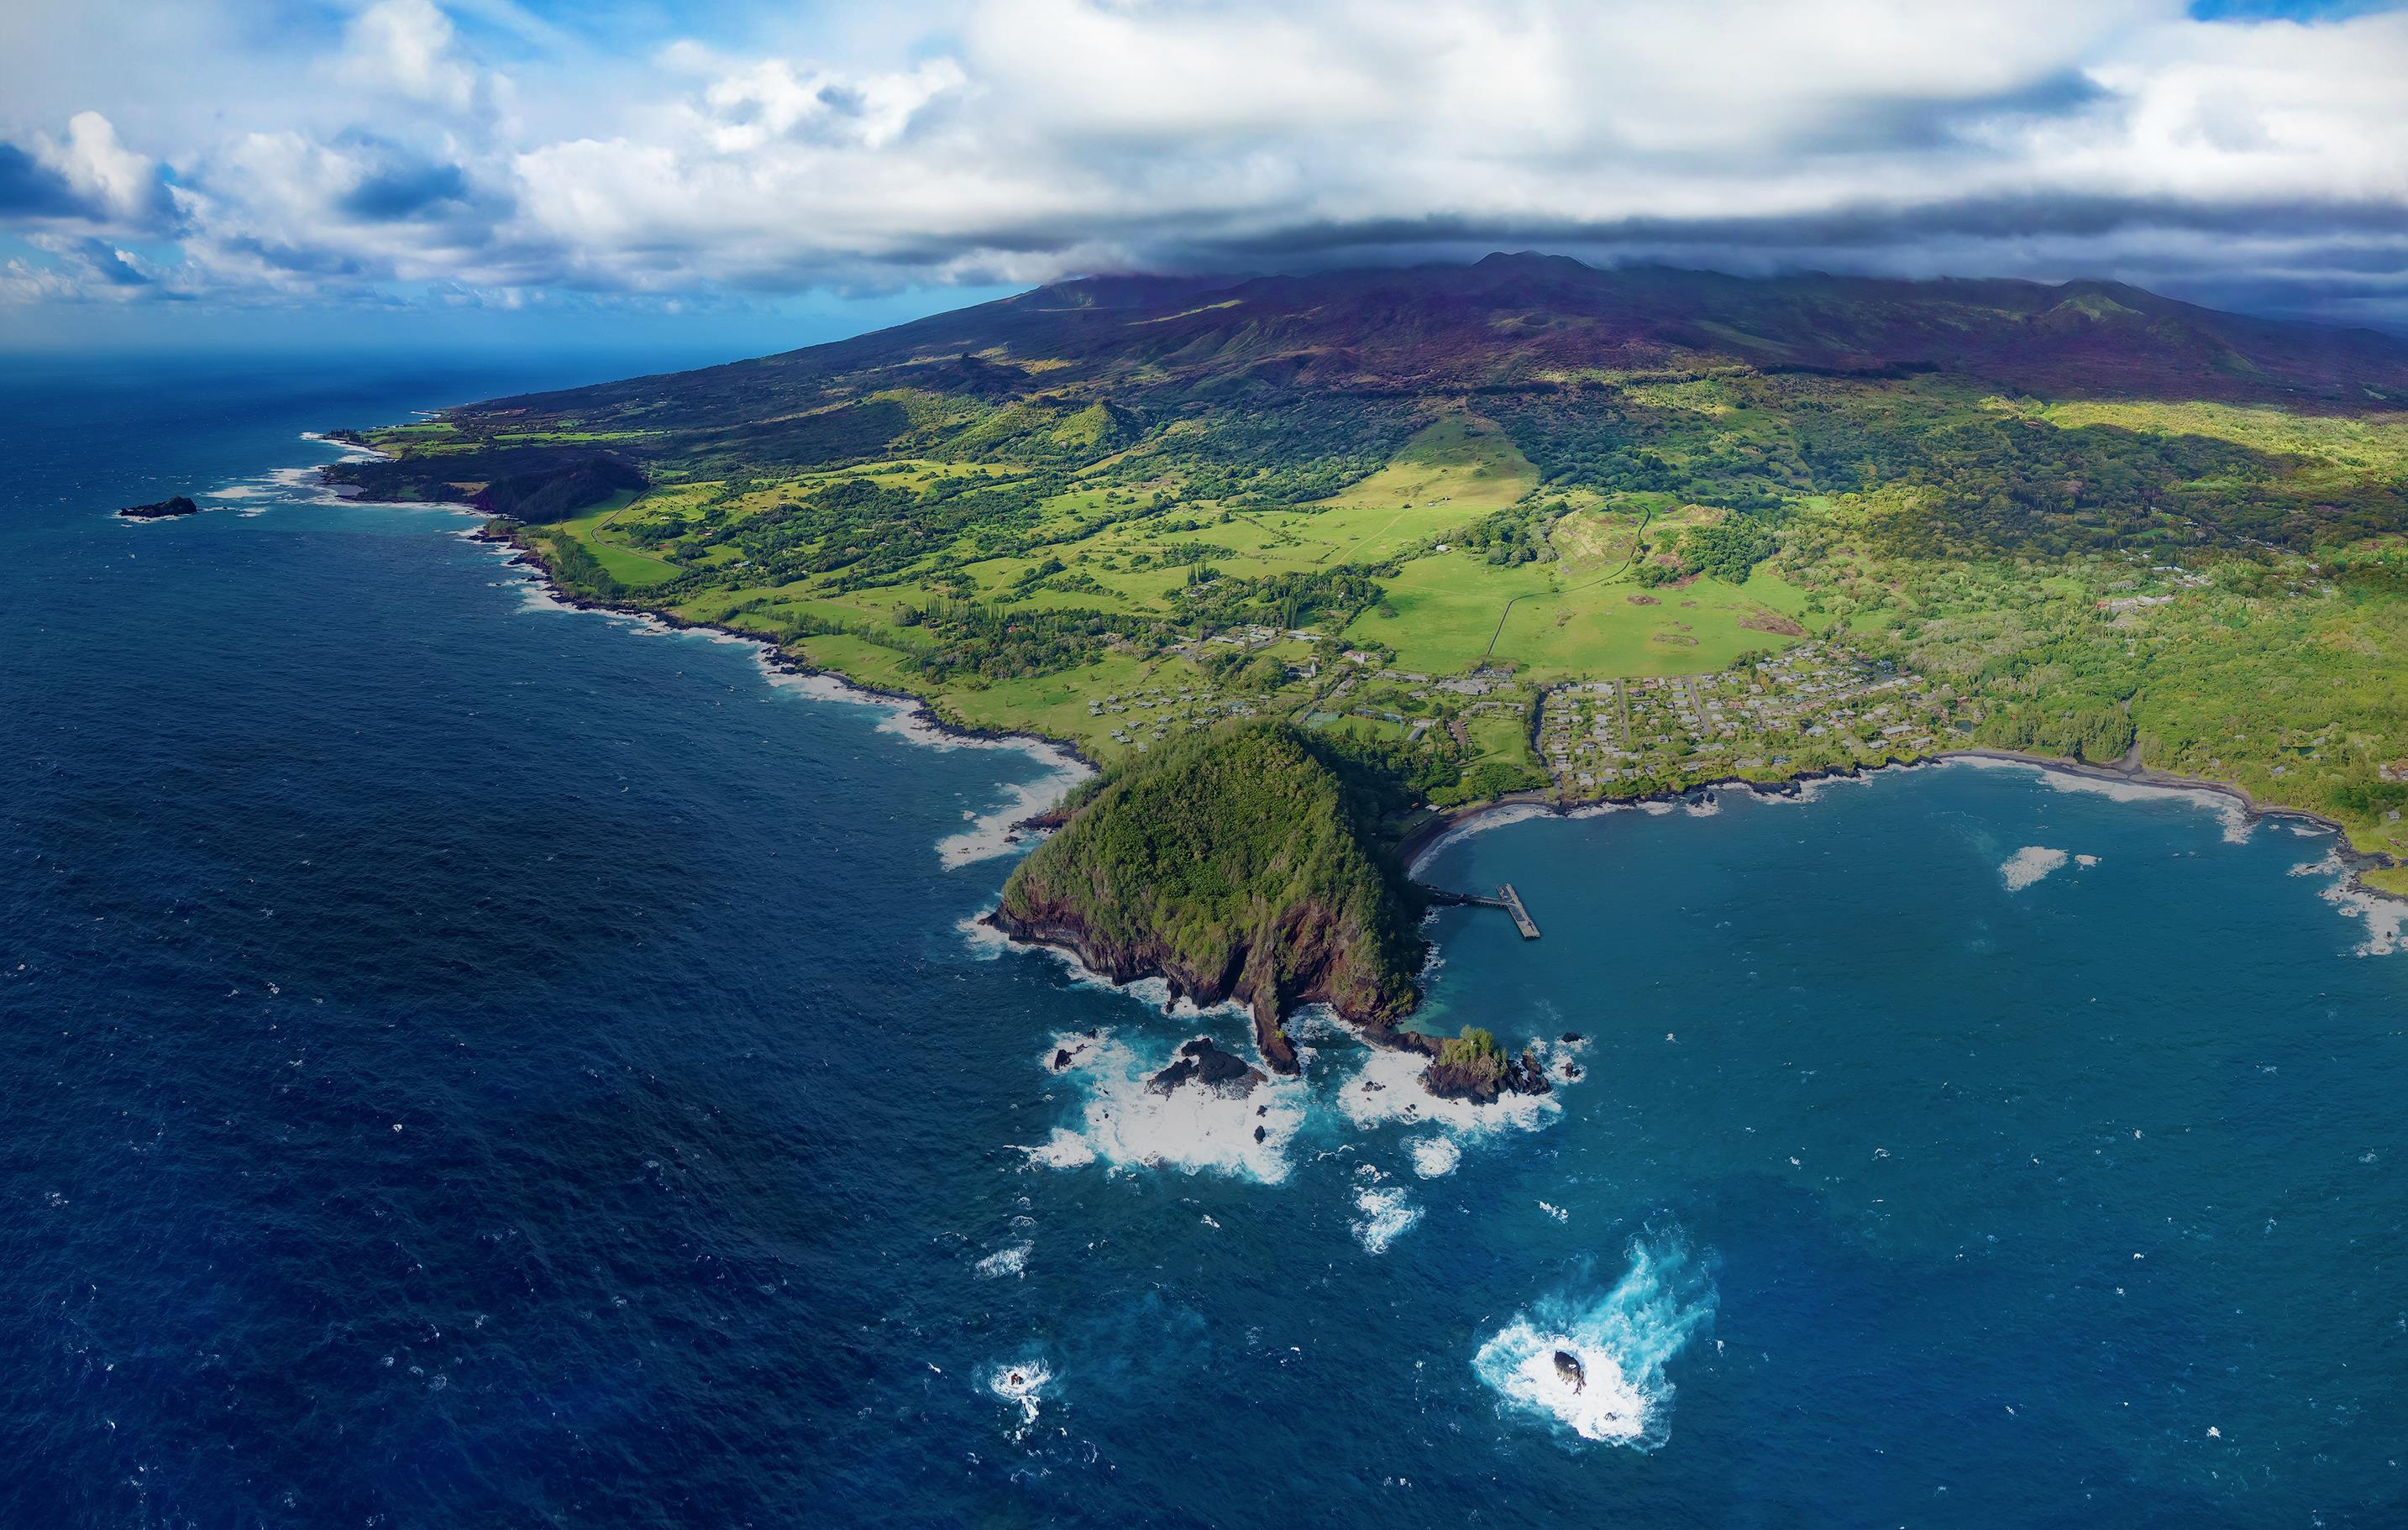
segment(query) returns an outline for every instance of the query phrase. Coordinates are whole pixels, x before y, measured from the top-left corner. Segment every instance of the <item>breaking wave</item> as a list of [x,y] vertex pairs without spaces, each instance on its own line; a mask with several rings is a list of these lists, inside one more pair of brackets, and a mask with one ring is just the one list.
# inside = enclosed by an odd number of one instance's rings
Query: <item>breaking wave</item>
[[1423,1213],[1405,1189],[1384,1183],[1388,1177],[1368,1163],[1356,1168],[1357,1184],[1353,1196],[1360,1215],[1350,1223],[1350,1229],[1367,1252],[1376,1255],[1383,1252],[1393,1240],[1419,1222]]
[[989,1367],[984,1387],[992,1396],[1015,1408],[1020,1415],[1020,1425],[1010,1433],[1014,1442],[1024,1438],[1038,1420],[1045,1389],[1054,1379],[1040,1358],[1031,1357],[1018,1361],[998,1363]]
[[1045,1143],[1022,1149],[1031,1167],[1072,1168],[1100,1162],[1117,1173],[1154,1167],[1226,1175],[1272,1184],[1285,1180],[1291,1170],[1289,1147],[1309,1113],[1310,1094],[1301,1080],[1270,1078],[1241,1090],[1188,1082],[1166,1091],[1149,1087],[1154,1075],[1171,1065],[1184,1037],[1165,1044],[1160,1056],[1144,1056],[1108,1030],[1092,1036],[1056,1035],[1040,1065],[1084,1092],[1077,1127],[1056,1127]]
[[2331,879],[2319,895],[2344,916],[2362,921],[2367,937],[2355,948],[2354,954],[2362,957],[2390,955],[2402,947],[2403,927],[2408,927],[2408,902],[2379,894],[2355,884],[2350,868],[2336,851],[2318,861],[2295,865],[2288,870],[2292,877],[2324,877]]
[[[1583,1282],[1539,1299],[1482,1345],[1472,1363],[1476,1376],[1500,1397],[1502,1408],[1537,1417],[1572,1437],[1652,1451],[1668,1441],[1674,1388],[1664,1373],[1666,1366],[1714,1316],[1716,1295],[1710,1270],[1677,1238],[1650,1236],[1632,1240],[1628,1271],[1600,1297]],[[1557,1352],[1573,1357],[1579,1368],[1576,1379],[1558,1368]]]

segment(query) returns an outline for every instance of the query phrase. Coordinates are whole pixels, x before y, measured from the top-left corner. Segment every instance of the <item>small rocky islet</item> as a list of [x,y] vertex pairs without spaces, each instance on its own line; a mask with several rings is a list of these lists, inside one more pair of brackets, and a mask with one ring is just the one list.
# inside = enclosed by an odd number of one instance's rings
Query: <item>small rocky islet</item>
[[146,521],[176,518],[199,513],[200,507],[190,496],[177,495],[161,501],[122,508],[115,512],[119,518]]

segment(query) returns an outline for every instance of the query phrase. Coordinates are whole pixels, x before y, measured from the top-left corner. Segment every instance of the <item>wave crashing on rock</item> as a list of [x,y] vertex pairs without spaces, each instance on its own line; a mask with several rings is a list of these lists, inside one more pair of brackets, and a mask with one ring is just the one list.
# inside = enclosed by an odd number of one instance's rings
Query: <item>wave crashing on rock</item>
[[[1714,1315],[1716,1295],[1710,1271],[1677,1237],[1636,1237],[1629,1246],[1630,1267],[1601,1298],[1576,1287],[1544,1296],[1486,1340],[1473,1359],[1474,1373],[1513,1410],[1538,1416],[1577,1438],[1652,1451],[1667,1442],[1674,1390],[1663,1368]],[[1559,1364],[1558,1353],[1572,1357],[1577,1368]]]

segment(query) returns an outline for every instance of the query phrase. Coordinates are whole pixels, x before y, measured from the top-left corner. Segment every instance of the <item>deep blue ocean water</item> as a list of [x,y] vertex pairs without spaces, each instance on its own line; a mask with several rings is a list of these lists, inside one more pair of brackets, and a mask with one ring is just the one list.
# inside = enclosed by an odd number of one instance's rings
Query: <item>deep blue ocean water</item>
[[[474,368],[305,362],[13,363],[0,369],[0,1523],[11,1525],[2390,1525],[2408,1522],[2407,963],[2382,911],[2338,905],[2321,837],[2177,799],[2120,800],[2023,770],[1923,769],[1779,802],[1502,825],[1440,850],[1433,880],[1518,884],[1547,935],[1526,945],[1494,913],[1445,912],[1428,1024],[1542,1038],[1569,1080],[1546,1105],[1469,1122],[1417,1106],[1390,1062],[1317,1028],[1307,1080],[1233,1104],[1135,1084],[1199,1028],[1242,1045],[1236,1018],[1179,1016],[965,933],[1010,866],[938,851],[1050,769],[1016,751],[929,748],[886,710],[770,683],[747,647],[548,608],[446,511],[328,504],[271,473],[328,460],[301,432],[651,362]],[[150,526],[111,521],[120,503],[215,490],[211,514]],[[1579,1398],[1541,1383],[1555,1346],[1589,1357]]]

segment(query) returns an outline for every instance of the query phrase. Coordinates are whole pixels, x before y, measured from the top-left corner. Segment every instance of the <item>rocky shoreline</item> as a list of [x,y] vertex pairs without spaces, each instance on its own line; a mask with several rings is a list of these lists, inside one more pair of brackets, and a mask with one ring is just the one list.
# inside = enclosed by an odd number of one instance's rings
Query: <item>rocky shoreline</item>
[[[1406,1029],[1399,1015],[1350,1014],[1326,994],[1310,991],[1287,994],[1285,1004],[1274,1004],[1225,979],[1200,979],[1157,952],[1100,947],[1075,922],[1031,922],[995,909],[981,917],[980,922],[1003,934],[1017,947],[1055,951],[1118,987],[1159,978],[1173,998],[1205,1009],[1235,1000],[1249,1008],[1257,1055],[1273,1073],[1295,1077],[1300,1070],[1296,1051],[1283,1025],[1286,1014],[1313,1004],[1326,1008],[1369,1046],[1422,1056],[1428,1061],[1420,1080],[1434,1097],[1488,1104],[1508,1093],[1545,1094],[1553,1089],[1542,1066],[1527,1050],[1510,1061],[1497,1077],[1484,1080],[1469,1068],[1446,1065],[1440,1055],[1445,1038]],[[1241,1087],[1229,1052],[1214,1051],[1209,1037],[1188,1042],[1151,1082],[1165,1092],[1192,1078],[1202,1083]],[[1056,1071],[1068,1065],[1057,1055]]]
[[[1441,838],[1501,812],[1532,810],[1564,818],[1591,808],[1695,801],[1722,790],[1744,790],[1754,794],[1795,797],[1815,780],[1861,779],[1876,771],[1980,759],[2019,764],[2088,779],[2171,790],[2208,792],[2232,799],[2254,821],[2283,817],[2315,824],[2341,836],[2336,855],[2349,870],[2352,892],[2388,899],[2397,895],[2361,882],[2358,873],[2401,864],[2384,852],[2359,851],[2349,843],[2344,824],[2308,809],[2266,803],[2235,783],[2165,772],[2132,761],[2105,765],[1999,748],[1978,747],[1909,757],[1892,756],[1851,766],[1801,772],[1772,782],[1727,776],[1683,788],[1631,796],[1566,799],[1552,792],[1519,793],[1437,812],[1406,833],[1397,852],[1409,870]],[[765,664],[782,673],[825,679],[869,698],[910,707],[931,731],[965,741],[1040,746],[1058,751],[1091,772],[1101,768],[1075,741],[1029,731],[985,728],[947,720],[924,695],[876,687],[794,658],[767,637],[641,606],[595,600],[567,593],[538,555],[509,536],[480,527],[468,534],[473,540],[511,545],[519,550],[511,564],[532,569],[548,596],[575,608],[652,620],[673,628],[721,633],[762,647]],[[1034,834],[1058,828],[1068,819],[1057,805],[1012,825]],[[1173,975],[1140,971],[1139,977]]]
[[[964,723],[945,717],[926,696],[871,685],[795,658],[771,638],[712,622],[694,621],[668,610],[623,602],[609,602],[575,594],[561,584],[540,555],[513,537],[481,525],[464,534],[469,540],[515,549],[507,565],[527,569],[545,594],[558,604],[574,609],[648,620],[675,630],[718,634],[758,647],[764,666],[781,674],[825,680],[868,700],[895,705],[910,712],[916,722],[936,735],[972,743],[1040,748],[1058,752],[1091,774],[1100,768],[1074,741],[1023,730],[1004,730]],[[1060,818],[1051,808],[1013,823],[1012,828],[1038,831],[1059,826]],[[474,507],[461,506],[463,510],[477,514]]]
[[1440,811],[1412,828],[1400,842],[1398,852],[1410,870],[1449,836],[1472,828],[1482,821],[1510,811],[1567,818],[1598,808],[1709,801],[1716,792],[1743,790],[1757,796],[1796,797],[1816,780],[1860,780],[1881,771],[1982,760],[2019,765],[2089,779],[2167,791],[2203,792],[2231,799],[2251,821],[2287,819],[2313,824],[2340,837],[2334,855],[2348,871],[2348,890],[2360,895],[2399,901],[2398,895],[2364,883],[2360,872],[2395,867],[2402,863],[2385,852],[2360,851],[2349,842],[2345,824],[2312,810],[2259,801],[2249,791],[2233,783],[2173,774],[2130,761],[2106,765],[1984,746],[1909,757],[1893,756],[1847,767],[1802,772],[1773,782],[1725,777],[1681,789],[1631,796],[1568,799],[1552,793],[1524,793]]
[[1284,1020],[1297,1009],[1318,1004],[1371,1045],[1437,1058],[1439,1039],[1401,1028],[1402,1014],[1367,1011],[1329,986],[1326,960],[1309,960],[1319,949],[1308,944],[1310,979],[1293,986],[1261,981],[1242,955],[1223,972],[1193,972],[1172,953],[1155,945],[1124,945],[1098,940],[1070,910],[1046,908],[1017,916],[998,907],[981,916],[979,922],[1022,946],[1050,949],[1067,954],[1087,970],[1121,988],[1145,979],[1162,979],[1171,999],[1205,1009],[1234,1001],[1248,1008],[1257,1052],[1274,1072],[1293,1076],[1300,1070],[1295,1046],[1284,1028]]
[[[1804,772],[1773,782],[1727,777],[1638,796],[1568,800],[1550,793],[1523,793],[1436,813],[1406,833],[1397,851],[1409,871],[1444,838],[1500,814],[1521,812],[1565,818],[1598,807],[1710,800],[1718,790],[1743,790],[1757,795],[1796,797],[1816,780],[1863,779],[1877,771],[1966,760],[1996,760],[2100,780],[2167,790],[2209,792],[2231,800],[2254,820],[2287,817],[2335,832],[2349,890],[2363,896],[2394,896],[2361,880],[2360,872],[2398,865],[2393,857],[2351,847],[2344,825],[2314,811],[2263,803],[2233,783],[2180,776],[2128,762],[2107,765],[2000,749],[1974,748],[1906,758],[1894,756],[1842,768]],[[1159,978],[1174,998],[1206,1008],[1236,1000],[1249,1008],[1258,1053],[1275,1073],[1297,1072],[1296,1051],[1282,1023],[1288,1013],[1306,1005],[1323,1004],[1368,1044],[1426,1056],[1436,1073],[1441,1038],[1403,1028],[1402,1016],[1353,1012],[1313,970],[1304,982],[1283,985],[1254,980],[1242,961],[1219,973],[1189,972],[1165,951],[1106,945],[1068,918],[1006,916],[998,908],[979,921],[1018,945],[1057,950],[1117,986]],[[1073,740],[962,723],[945,717],[926,696],[868,685],[795,658],[769,638],[633,604],[590,599],[565,590],[539,555],[514,537],[481,526],[468,534],[472,540],[513,546],[512,565],[528,570],[550,597],[572,608],[652,620],[672,628],[719,633],[757,646],[764,666],[782,674],[821,679],[870,700],[900,706],[935,734],[969,742],[1054,750],[1090,772],[1099,768]],[[1060,827],[1068,816],[1059,803],[1011,824],[1012,829],[1039,835]],[[1508,1088],[1542,1094],[1548,1087],[1542,1071],[1515,1063]],[[1493,1100],[1495,1094],[1455,1090],[1444,1077],[1424,1081],[1439,1096]]]

